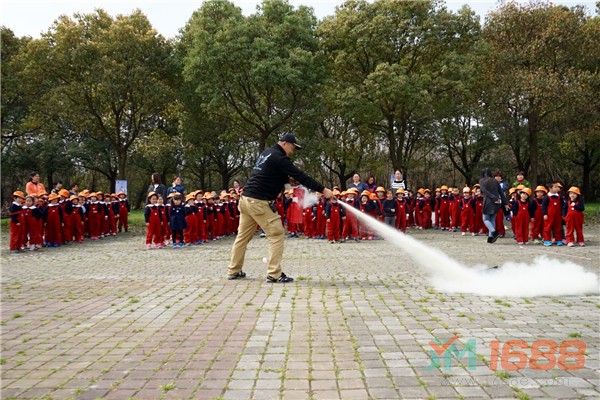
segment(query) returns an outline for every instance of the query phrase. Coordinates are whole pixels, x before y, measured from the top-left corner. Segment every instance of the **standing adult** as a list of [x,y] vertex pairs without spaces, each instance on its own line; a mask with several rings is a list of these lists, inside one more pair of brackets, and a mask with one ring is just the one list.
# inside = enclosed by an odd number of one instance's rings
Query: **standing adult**
[[531,189],[532,187],[530,182],[525,179],[525,175],[524,171],[519,171],[517,174],[516,179],[513,183],[512,187],[515,188],[519,186],[520,185],[522,185]]
[[71,188],[69,192],[71,194],[69,195],[74,195],[78,196],[79,194],[79,187],[77,183],[73,183],[72,185],[71,183]]
[[402,172],[400,170],[396,170],[395,173],[394,178],[391,183],[391,188],[394,194],[399,189],[407,190],[406,184],[406,182],[404,181]]
[[348,185],[348,189],[352,188],[356,188],[357,189],[359,194],[363,192],[364,190],[368,190],[367,184],[366,183],[361,181],[360,175],[356,172],[353,176],[353,181]]
[[30,175],[30,179],[28,183],[26,185],[26,193],[29,195],[37,195],[45,192],[46,191],[45,187],[40,181],[40,176],[38,172],[32,172]]
[[158,195],[160,195],[166,202],[166,196],[167,190],[166,185],[162,184],[160,174],[159,174],[155,172],[151,176],[151,183],[148,188],[147,192],[150,193],[150,192],[154,192]]
[[506,204],[506,199],[504,193],[501,188],[500,184],[492,175],[491,168],[486,168],[482,170],[480,182],[479,183],[484,198],[482,211],[483,215],[483,221],[488,229],[488,243],[494,243],[497,239],[499,235],[495,225],[496,216],[501,207]]
[[51,191],[51,193],[55,194],[59,194],[60,190],[64,189],[63,188],[62,181],[61,182],[60,180],[56,182],[55,186]]
[[295,166],[289,157],[293,154],[295,150],[301,148],[293,134],[286,134],[273,146],[263,151],[257,159],[239,202],[240,219],[238,233],[232,249],[231,262],[228,268],[228,280],[243,278],[247,275],[242,271],[247,245],[252,238],[258,225],[265,231],[269,244],[269,256],[267,282],[287,283],[294,279],[287,276],[281,270],[280,265],[283,253],[284,231],[282,223],[274,202],[291,177],[308,188],[324,194],[326,198],[332,197],[332,191],[321,184]]
[[232,184],[232,186],[234,190],[237,194],[239,194],[242,187],[241,186],[239,181],[238,180],[234,180]]
[[498,181],[503,192],[506,193],[508,190],[508,185],[503,179],[502,172],[498,170],[494,173],[494,178]]
[[376,190],[378,186],[377,185],[375,181],[375,177],[370,175],[366,182],[368,192],[375,193]]
[[173,178],[172,184],[167,190],[167,196],[172,193],[176,192],[181,194],[181,195],[185,196],[185,188],[183,184],[182,185],[182,180],[180,176],[177,176]]

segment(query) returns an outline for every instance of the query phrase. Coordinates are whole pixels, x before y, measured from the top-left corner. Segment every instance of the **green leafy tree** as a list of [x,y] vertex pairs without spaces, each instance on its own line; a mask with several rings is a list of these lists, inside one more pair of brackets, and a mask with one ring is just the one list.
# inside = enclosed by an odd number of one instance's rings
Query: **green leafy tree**
[[209,114],[210,118],[228,120],[233,130],[241,137],[244,143],[254,142],[261,151],[272,137],[295,130],[301,123],[304,115],[313,107],[313,100],[319,84],[323,81],[325,70],[314,33],[317,22],[311,8],[302,6],[295,9],[285,0],[265,0],[256,13],[248,17],[242,16],[241,10],[228,1],[215,0],[205,2],[189,21],[183,32],[182,43],[185,48],[183,76],[194,89],[202,108]]
[[145,16],[138,10],[127,16],[119,15],[114,19],[101,9],[92,14],[75,14],[73,19],[62,15],[41,39],[30,41],[22,54],[24,67],[21,74],[28,84],[24,89],[32,93],[40,93],[30,110],[30,125],[44,126],[49,120],[64,119],[78,135],[89,135],[97,141],[107,143],[116,160],[118,178],[126,180],[128,163],[132,147],[139,138],[151,132],[165,128],[164,112],[174,97],[171,89],[174,73],[171,58],[172,46],[154,30]]

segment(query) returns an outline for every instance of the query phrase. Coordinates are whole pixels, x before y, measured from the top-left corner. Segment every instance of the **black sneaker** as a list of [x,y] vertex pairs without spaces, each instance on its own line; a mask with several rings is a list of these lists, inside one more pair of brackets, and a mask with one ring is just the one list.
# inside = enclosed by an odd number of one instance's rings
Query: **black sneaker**
[[289,277],[284,274],[286,273],[282,273],[280,277],[277,279],[274,278],[270,276],[267,276],[267,282],[276,283],[288,283],[294,281],[294,278]]
[[234,280],[244,278],[246,277],[246,273],[242,271],[239,271],[239,272],[233,275],[228,275],[228,280]]
[[492,234],[491,241],[488,243],[492,243],[496,242],[499,236],[499,232],[498,231],[494,231]]

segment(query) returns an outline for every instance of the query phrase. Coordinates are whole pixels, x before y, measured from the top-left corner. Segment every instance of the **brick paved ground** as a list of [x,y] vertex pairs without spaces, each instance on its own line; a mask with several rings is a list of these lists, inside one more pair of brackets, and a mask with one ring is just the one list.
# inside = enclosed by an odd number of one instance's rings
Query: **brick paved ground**
[[[363,399],[599,398],[599,353],[598,320],[599,296],[519,299],[437,293],[429,286],[426,274],[407,256],[384,241],[331,245],[322,240],[286,239],[284,271],[297,279],[293,284],[281,285],[264,283],[266,268],[261,260],[266,254],[266,240],[257,237],[251,242],[245,270],[249,275],[247,280],[229,281],[223,279],[232,242],[231,238],[202,247],[145,251],[142,236],[132,235],[30,254],[2,254],[2,399],[128,399]],[[600,228],[588,226],[589,247],[579,249],[533,247],[519,249],[510,238],[489,247],[483,239],[438,232],[411,233],[468,265],[483,258],[491,265],[508,260],[530,260],[540,253],[552,252],[598,273]],[[491,360],[490,341],[495,338],[502,340],[578,339],[586,342],[585,368],[571,371],[558,369],[493,372],[488,366]],[[469,339],[475,339],[476,367],[468,369],[468,356],[454,360],[452,369],[426,368],[431,362],[429,341],[436,337],[444,340],[458,334],[457,349],[462,350]]]

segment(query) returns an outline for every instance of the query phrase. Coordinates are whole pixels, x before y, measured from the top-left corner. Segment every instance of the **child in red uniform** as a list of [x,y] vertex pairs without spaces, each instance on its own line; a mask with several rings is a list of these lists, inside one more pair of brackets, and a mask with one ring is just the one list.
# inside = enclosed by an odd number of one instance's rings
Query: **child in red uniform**
[[126,233],[128,230],[128,215],[130,211],[130,205],[128,201],[126,193],[122,191],[118,193],[119,208],[118,231],[121,233],[123,229]]
[[118,197],[116,193],[111,193],[113,194],[107,195],[108,217],[108,234],[113,235],[111,236],[116,236],[117,232],[117,224],[119,217],[120,205],[119,207]]
[[23,240],[25,229],[25,222],[23,212],[23,204],[25,197],[22,191],[16,191],[12,194],[13,202],[9,208],[10,224],[10,242],[9,247],[11,251],[19,251],[24,244]]
[[386,199],[386,190],[384,187],[380,186],[376,188],[376,198],[374,198],[374,203],[376,206],[377,216],[377,220],[381,222],[384,222],[385,218],[383,208],[383,203]]
[[214,198],[210,192],[205,193],[206,204],[205,208],[206,212],[206,220],[207,234],[208,240],[216,240],[216,218],[215,211]]
[[63,223],[63,218],[62,209],[58,203],[60,195],[52,193],[48,198],[49,202],[45,215],[46,237],[45,237],[48,247],[60,247],[62,240],[61,230]]
[[23,208],[28,210],[24,214],[24,218],[26,230],[29,241],[29,250],[35,250],[41,248],[43,243],[42,229],[43,221],[43,209],[36,206],[37,199],[33,196],[27,196]]
[[404,189],[400,188],[396,190],[396,229],[400,230],[404,233],[406,233],[407,224],[409,215],[408,207],[408,203],[406,202]]
[[[194,194],[188,194],[185,198],[185,203],[184,210],[186,227],[183,231],[183,240],[188,246],[196,242],[197,242],[198,232],[198,221],[197,214],[199,213],[197,205],[195,203]],[[175,241],[173,244],[175,245]]]
[[531,225],[531,238],[534,244],[538,244],[541,243],[543,228],[543,223],[544,223],[542,207],[543,200],[547,193],[547,189],[543,186],[537,186],[534,193],[535,197],[532,201],[536,203],[536,211],[534,220]]
[[440,229],[444,231],[449,230],[450,226],[450,202],[448,192],[448,187],[444,184],[440,189],[441,193],[439,203],[440,225]]
[[[419,202],[418,207],[419,211],[420,229],[428,229],[432,228],[432,210],[431,189],[423,189],[423,198]],[[443,225],[442,218],[443,214],[441,211],[441,202],[440,205],[440,224]],[[442,195],[444,193],[442,190]]]
[[567,246],[573,247],[575,242],[575,237],[574,232],[577,236],[577,240],[576,240],[581,247],[585,246],[584,241],[583,229],[584,217],[583,212],[585,208],[583,199],[579,188],[575,187],[570,187],[567,193],[569,198],[566,205],[567,211],[565,219],[566,221],[566,234]]
[[[326,218],[325,213],[325,208],[326,204],[323,198],[321,193],[317,193],[318,199],[317,203],[313,207],[314,229],[314,234],[317,239],[324,239],[325,237]],[[341,228],[340,233],[341,235]]]
[[[358,222],[356,217],[350,213],[348,213],[345,220],[343,220],[342,241],[344,241],[352,237],[355,241],[359,241],[359,235]],[[347,190],[346,197],[346,204],[357,209],[359,202],[356,198],[358,192],[356,188],[352,188]]]
[[459,188],[453,188],[452,194],[450,196],[450,204],[451,226],[453,232],[457,232],[461,227],[461,210],[459,206],[460,196],[460,192]]
[[551,185],[549,193],[544,199],[542,203],[542,210],[544,217],[544,224],[543,237],[545,246],[551,246],[554,240],[558,246],[562,246],[562,221],[564,205],[564,199],[558,194],[560,188],[558,182]]
[[157,203],[159,196],[154,192],[150,192],[147,198],[149,202],[146,206],[144,211],[144,215],[147,233],[146,238],[146,249],[149,250],[152,248],[152,242],[156,248],[160,248],[164,247],[164,241],[162,231],[162,213]]
[[309,239],[313,238],[314,232],[314,224],[317,218],[313,214],[313,208],[311,204],[310,206],[303,208],[302,213],[303,213],[302,217],[305,239]]
[[483,222],[483,196],[480,188],[478,184],[474,185],[476,206],[475,213],[476,211],[474,226],[476,234],[487,234],[488,229]]
[[462,236],[466,236],[467,232],[467,228],[471,233],[473,237],[477,235],[474,225],[475,215],[475,209],[476,205],[475,198],[471,196],[471,191],[469,187],[465,187],[463,190],[463,198],[459,200],[458,207],[461,213],[460,219],[461,221],[461,226]]
[[71,233],[75,242],[79,243],[83,243],[83,230],[84,222],[83,217],[84,215],[82,207],[79,203],[80,200],[78,196],[72,195],[70,198],[72,209],[70,221],[71,225]]
[[98,209],[98,215],[99,234],[98,238],[102,238],[106,235],[108,228],[108,211],[104,199],[104,193],[100,191],[96,192]]
[[65,189],[61,189],[58,193],[60,197],[59,204],[62,210],[63,220],[63,224],[61,228],[62,242],[64,244],[70,243],[73,239],[71,229],[71,224],[72,205],[70,199],[70,195],[69,191]]
[[[370,193],[366,190],[361,193],[359,206],[359,210],[367,215],[375,217],[376,215],[376,206],[370,197]],[[373,240],[374,238],[373,234],[369,228],[365,224],[361,224],[360,227],[361,236],[362,240]]]
[[165,205],[165,199],[159,194],[157,200],[157,205],[160,212],[161,220],[161,233],[163,241],[161,248],[170,244],[171,236],[171,232],[169,224],[170,216],[170,201]]
[[207,233],[207,229],[206,210],[205,211],[206,203],[204,202],[203,191],[199,190],[194,193],[195,199],[194,203],[198,210],[196,214],[196,229],[197,233],[196,240],[196,244],[202,244],[208,241]]
[[434,191],[434,195],[432,203],[433,205],[433,212],[435,221],[433,225],[434,230],[436,230],[440,229],[440,215],[441,193],[441,189],[437,187]]
[[89,234],[91,239],[94,240],[99,239],[101,231],[103,216],[101,212],[102,208],[101,204],[97,200],[97,193],[94,192],[90,194],[88,206],[86,212],[89,223]]
[[327,238],[331,244],[335,243],[340,241],[340,225],[345,217],[345,211],[340,205],[338,199],[341,193],[337,190],[333,190],[333,196],[327,202],[325,206],[325,213],[327,234]]
[[520,191],[518,195],[519,199],[512,204],[512,215],[513,213],[512,223],[516,235],[517,243],[520,245],[528,245],[529,229],[530,222],[534,222],[536,207],[536,203],[530,201],[531,189],[526,187]]

